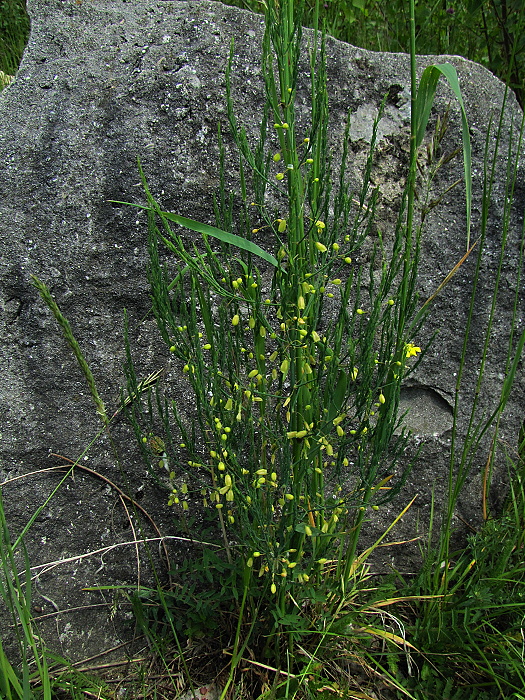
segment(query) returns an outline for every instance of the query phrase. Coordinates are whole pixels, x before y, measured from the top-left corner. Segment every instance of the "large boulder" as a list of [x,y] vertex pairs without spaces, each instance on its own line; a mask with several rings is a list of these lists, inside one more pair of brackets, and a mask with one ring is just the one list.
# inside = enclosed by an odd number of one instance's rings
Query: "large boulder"
[[[1,478],[4,503],[13,537],[17,535],[40,505],[45,504],[25,537],[34,573],[34,608],[44,613],[43,637],[62,653],[78,659],[114,646],[133,633],[128,610],[115,595],[81,591],[84,587],[107,584],[137,584],[137,555],[132,544],[115,545],[158,534],[147,519],[129,519],[116,485],[152,514],[163,535],[185,536],[171,530],[165,495],[145,469],[132,432],[122,420],[115,425],[113,437],[119,460],[101,429],[87,386],[70,350],[31,283],[31,274],[45,280],[71,325],[110,412],[117,409],[123,380],[123,309],[127,309],[133,350],[141,377],[165,368],[176,387],[177,364],[165,356],[151,315],[146,276],[146,220],[141,212],[112,204],[109,200],[144,201],[136,165],[139,155],[152,191],[166,209],[204,221],[213,222],[213,195],[219,185],[218,121],[226,127],[225,72],[232,37],[235,41],[233,90],[239,118],[251,139],[258,131],[263,102],[260,57],[263,23],[261,17],[213,2],[165,2],[157,0],[91,0],[87,2],[29,0],[31,39],[16,79],[0,96],[0,333]],[[384,96],[388,94],[372,176],[381,191],[379,222],[386,240],[391,231],[406,176],[409,129],[409,60],[406,55],[373,53],[329,39],[327,55],[332,125],[330,134],[337,156],[348,112],[352,112],[350,176],[358,183],[362,177],[374,120]],[[474,253],[438,300],[420,342],[439,334],[403,394],[402,406],[412,408],[406,420],[415,434],[408,455],[422,449],[403,494],[385,510],[371,531],[378,533],[415,493],[419,494],[412,519],[408,518],[394,537],[413,537],[416,513],[425,524],[434,487],[438,507],[445,491],[458,363],[469,303],[474,265]],[[513,96],[509,96],[502,121],[498,163],[467,364],[461,389],[460,434],[465,429],[469,404],[476,390],[483,326],[489,313],[500,245],[505,201],[505,164],[512,122],[517,128],[522,116]],[[474,194],[472,240],[479,235],[486,138],[492,150],[505,87],[484,68],[456,57],[448,58],[458,70],[471,132]],[[428,214],[422,248],[419,284],[422,299],[429,297],[466,251],[464,188],[458,185]],[[492,411],[504,378],[506,346],[515,290],[525,196],[522,176],[517,182],[491,348],[479,399],[479,411]],[[516,451],[524,403],[524,377],[520,372],[499,435],[511,455]],[[488,453],[481,451],[459,506],[459,517],[476,528],[481,516],[481,473]],[[442,150],[448,153],[461,144],[461,120],[452,92],[444,84],[439,90],[430,125],[450,107],[450,122]],[[435,197],[463,175],[460,155],[441,169],[433,185]],[[66,473],[55,468],[68,463],[56,453],[98,473],[78,469],[49,497]],[[500,463],[495,482],[495,504],[505,496],[505,468]],[[235,155],[225,127],[225,141],[234,187]],[[168,545],[173,562],[183,555],[184,540]],[[418,69],[446,59],[422,57]],[[520,299],[520,332],[523,327],[523,295]],[[298,99],[306,105],[306,91]]]

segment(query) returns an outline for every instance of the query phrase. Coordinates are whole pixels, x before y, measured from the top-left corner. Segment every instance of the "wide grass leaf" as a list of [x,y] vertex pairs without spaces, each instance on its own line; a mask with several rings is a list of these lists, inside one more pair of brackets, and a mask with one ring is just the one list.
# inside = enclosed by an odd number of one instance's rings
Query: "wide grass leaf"
[[153,211],[162,217],[205,236],[211,236],[245,251],[251,253],[268,262],[276,268],[279,264],[275,257],[261,248],[256,244],[235,234],[230,233],[213,226],[199,222],[195,220],[148,206],[134,204],[127,202],[113,200],[109,200],[111,203],[124,204],[148,211]]
[[441,75],[446,78],[458,102],[461,111],[463,151],[466,199],[467,235],[467,250],[469,249],[470,243],[471,211],[472,197],[471,153],[470,136],[465,107],[462,96],[457,72],[454,66],[449,63],[433,65],[426,68],[421,77],[416,99],[416,147],[420,146],[424,137],[438,82]]

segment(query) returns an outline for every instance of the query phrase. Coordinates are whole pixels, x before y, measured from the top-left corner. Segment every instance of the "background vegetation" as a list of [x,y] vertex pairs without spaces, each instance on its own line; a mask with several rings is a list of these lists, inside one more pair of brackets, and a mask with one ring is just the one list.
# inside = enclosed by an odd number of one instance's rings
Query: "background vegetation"
[[[0,0],[0,71],[8,76],[12,76],[18,68],[21,58],[29,37],[30,22],[26,10],[26,4],[25,0]],[[0,90],[7,81],[2,79],[0,72]]]

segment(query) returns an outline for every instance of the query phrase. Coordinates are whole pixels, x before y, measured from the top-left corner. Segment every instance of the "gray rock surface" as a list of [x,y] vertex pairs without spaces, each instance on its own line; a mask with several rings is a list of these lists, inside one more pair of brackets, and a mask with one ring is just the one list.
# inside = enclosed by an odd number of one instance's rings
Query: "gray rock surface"
[[[122,313],[127,309],[134,352],[143,376],[165,367],[176,386],[176,368],[162,350],[149,310],[146,274],[146,223],[142,213],[110,204],[108,200],[143,201],[136,165],[140,156],[152,190],[165,208],[204,221],[213,221],[212,197],[219,183],[217,121],[225,122],[225,69],[231,38],[235,37],[234,90],[239,120],[251,136],[257,132],[262,105],[260,62],[262,18],[214,2],[28,0],[32,23],[31,39],[16,80],[0,95],[0,413],[1,417],[0,480],[11,531],[15,536],[65,475],[46,470],[65,463],[51,454],[60,454],[94,470],[121,487],[153,514],[163,534],[184,535],[171,531],[165,496],[146,472],[131,432],[122,421],[115,426],[114,439],[120,453],[120,468],[105,436],[92,443],[100,428],[83,378],[51,315],[29,282],[31,273],[46,281],[77,335],[109,410],[116,410],[123,379]],[[129,609],[110,594],[81,591],[83,587],[115,583],[134,585],[138,575],[134,548],[128,545],[79,560],[74,557],[134,539],[126,513],[114,487],[89,473],[80,471],[67,479],[38,515],[26,539],[35,578],[34,602],[42,616],[43,637],[59,652],[79,659],[112,647],[133,636]],[[372,53],[330,40],[327,46],[333,145],[340,144],[348,111],[353,112],[351,176],[359,183],[375,116],[384,95],[389,92],[372,177],[381,190],[380,226],[388,237],[406,173],[409,126],[409,61],[407,55]],[[404,492],[373,527],[376,533],[417,492],[422,523],[428,515],[432,487],[441,501],[445,483],[457,368],[467,311],[474,260],[468,260],[438,301],[420,342],[440,332],[403,395],[403,405],[413,409],[406,419],[422,452]],[[471,129],[474,179],[473,240],[478,236],[485,141],[490,118],[494,120],[488,146],[492,147],[505,88],[480,66],[455,57]],[[430,295],[465,252],[464,189],[457,186],[428,217],[419,283],[423,299]],[[480,410],[491,411],[501,386],[525,202],[522,177],[518,179],[491,353],[480,397]],[[497,263],[503,216],[505,158],[499,160],[487,241],[462,397],[466,407],[474,391],[482,337],[480,330],[490,310],[492,278]],[[525,405],[522,366],[500,434],[513,455]],[[480,519],[480,472],[487,454],[481,454],[459,507],[462,519],[476,527]],[[452,102],[445,151],[461,144],[459,114],[448,88],[441,85],[432,120]],[[434,184],[437,194],[463,175],[460,157],[445,166]],[[510,123],[522,119],[514,97],[510,97],[503,118],[501,152],[507,153]],[[413,536],[416,510],[393,537]],[[140,527],[132,515],[136,536],[157,536],[145,518]],[[504,467],[495,478],[496,503],[504,498]],[[182,556],[183,541],[169,543],[172,561]],[[419,68],[443,59],[420,58]],[[52,567],[43,564],[73,557],[69,562]],[[520,300],[520,332],[524,314],[523,295]],[[416,548],[403,553],[408,563]]]

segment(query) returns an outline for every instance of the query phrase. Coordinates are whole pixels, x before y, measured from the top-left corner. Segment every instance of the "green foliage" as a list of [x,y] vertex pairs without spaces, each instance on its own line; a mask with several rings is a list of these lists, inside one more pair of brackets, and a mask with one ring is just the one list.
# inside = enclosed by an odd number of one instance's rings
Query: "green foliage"
[[[8,75],[14,75],[16,72],[29,37],[30,24],[26,9],[26,0],[0,0],[0,71]],[[2,86],[0,82],[0,90]]]
[[[414,282],[418,246],[413,247],[401,218],[396,231],[392,255],[387,259],[380,245],[372,253],[368,276],[351,263],[368,233],[377,197],[367,183],[355,199],[345,183],[346,152],[334,187],[326,146],[327,118],[323,45],[311,55],[312,117],[306,133],[299,135],[294,118],[301,30],[290,5],[268,11],[263,60],[271,125],[264,119],[259,144],[252,150],[236,121],[231,95],[231,71],[227,87],[230,127],[239,149],[251,170],[258,206],[243,187],[240,204],[239,231],[265,229],[265,241],[273,241],[277,265],[270,269],[259,267],[248,246],[212,248],[204,229],[203,252],[190,247],[152,197],[143,176],[149,211],[150,278],[154,311],[161,336],[183,370],[197,410],[190,424],[182,418],[186,407],[157,393],[157,400],[132,401],[127,410],[142,445],[160,433],[171,486],[169,501],[183,516],[201,501],[204,510],[216,514],[224,558],[206,553],[200,570],[208,580],[183,589],[165,601],[177,611],[183,604],[186,633],[220,611],[226,620],[235,612],[233,657],[230,680],[247,644],[261,658],[294,670],[296,644],[317,647],[366,577],[365,558],[356,557],[357,542],[368,511],[390,501],[404,480],[385,490],[395,458],[405,443],[404,435],[395,436],[400,384],[418,350],[410,341],[408,320],[415,310]],[[135,394],[137,383],[130,361],[127,368],[130,394]],[[159,242],[173,254],[170,263],[161,266]],[[218,202],[218,224],[227,221],[227,211]],[[376,260],[381,260],[382,277],[373,283]],[[173,281],[168,275],[173,259],[178,271]],[[219,236],[223,242],[234,241],[231,231]],[[408,285],[399,284],[403,272]]]
[[[423,552],[423,566],[413,581],[397,581],[398,588],[407,596],[415,596],[415,601],[408,615],[412,625],[410,638],[426,659],[420,673],[427,691],[438,697],[445,689],[453,697],[469,697],[470,688],[487,689],[487,697],[510,697],[525,686],[523,666],[522,628],[525,617],[525,568],[523,564],[523,529],[525,513],[525,494],[523,486],[523,464],[517,443],[515,452],[507,455],[511,487],[510,496],[503,512],[491,518],[487,503],[483,502],[484,526],[460,549],[452,549],[453,529],[452,522],[458,500],[478,454],[483,436],[490,438],[483,449],[487,452],[483,494],[486,500],[486,484],[490,479],[490,466],[495,460],[500,422],[523,352],[525,333],[517,338],[519,300],[518,291],[523,263],[523,248],[519,263],[512,327],[509,333],[504,380],[492,414],[479,414],[478,398],[485,376],[493,324],[497,317],[498,297],[504,253],[508,244],[509,222],[508,212],[513,204],[520,148],[510,157],[505,185],[507,200],[502,229],[500,259],[491,272],[493,295],[480,357],[476,393],[469,402],[470,421],[468,435],[462,443],[459,439],[456,418],[453,425],[448,488],[448,501],[440,522],[437,537],[433,538],[434,518]],[[480,239],[472,299],[465,331],[463,351],[457,378],[455,416],[458,412],[463,373],[467,362],[473,362],[466,349],[476,305],[476,290],[485,237],[488,233],[488,216],[501,133],[501,121],[495,130],[495,151],[492,162],[486,162]],[[401,682],[419,697],[416,680],[404,675]],[[524,121],[517,128],[516,143],[522,144]],[[447,666],[439,662],[443,653],[448,661]]]
[[471,210],[472,191],[471,158],[470,138],[466,112],[462,97],[456,69],[449,63],[441,65],[431,66],[424,70],[419,85],[416,98],[415,112],[416,116],[416,147],[420,146],[423,141],[427,128],[430,113],[434,99],[438,81],[441,76],[445,77],[452,89],[461,108],[464,164],[466,197],[466,208],[467,236],[466,247],[468,252],[470,245]]

